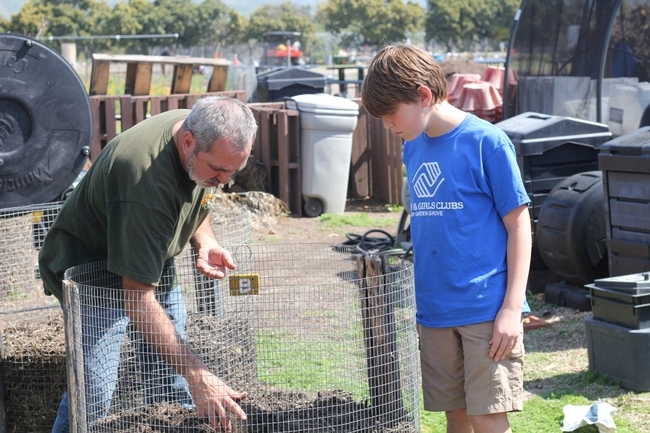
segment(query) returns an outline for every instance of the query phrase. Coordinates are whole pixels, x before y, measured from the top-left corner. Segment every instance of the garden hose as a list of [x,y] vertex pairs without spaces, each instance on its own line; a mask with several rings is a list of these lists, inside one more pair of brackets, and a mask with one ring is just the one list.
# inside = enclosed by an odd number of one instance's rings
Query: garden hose
[[[384,253],[402,253],[404,250],[400,248],[395,248],[395,238],[384,230],[377,229],[373,229],[366,232],[362,235],[347,232],[346,237],[348,240],[336,246],[339,247],[353,247],[361,252]],[[371,236],[377,233],[384,236]]]

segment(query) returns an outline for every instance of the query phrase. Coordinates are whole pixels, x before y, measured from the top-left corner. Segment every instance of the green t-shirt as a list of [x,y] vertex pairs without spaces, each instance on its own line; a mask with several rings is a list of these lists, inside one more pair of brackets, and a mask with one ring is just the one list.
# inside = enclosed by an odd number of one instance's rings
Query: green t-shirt
[[181,253],[192,235],[210,211],[200,206],[206,191],[191,180],[182,166],[172,133],[173,125],[187,117],[189,110],[173,110],[151,117],[119,135],[104,148],[88,172],[66,200],[46,237],[39,255],[40,274],[46,289],[61,300],[63,274],[69,267],[105,260],[108,271],[147,284],[158,284],[165,264],[171,259]]

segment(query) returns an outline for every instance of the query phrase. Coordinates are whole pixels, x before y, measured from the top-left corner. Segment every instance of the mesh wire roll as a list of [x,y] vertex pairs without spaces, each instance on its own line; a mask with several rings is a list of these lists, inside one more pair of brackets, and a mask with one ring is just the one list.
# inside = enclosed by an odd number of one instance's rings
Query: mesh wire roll
[[[7,432],[43,432],[51,430],[62,395],[67,390],[66,375],[66,359],[63,314],[58,302],[53,296],[45,296],[38,272],[38,251],[63,202],[56,202],[0,210],[0,330],[2,334],[2,367],[4,371],[4,398],[1,403],[6,411]],[[212,226],[221,244],[227,248],[237,245],[250,243],[253,233],[249,211],[242,205],[216,206],[211,210]],[[214,281],[203,279],[203,292],[197,291],[192,300],[195,304],[202,302],[204,310],[214,308]],[[176,262],[187,268],[184,263],[192,258],[193,252],[189,245]],[[120,383],[117,393],[130,392],[130,387]],[[193,279],[204,278],[198,276],[187,276]],[[125,363],[125,367],[133,369],[132,365]]]
[[[244,422],[232,418],[234,432],[420,432],[420,391],[412,264],[397,257],[370,255],[322,244],[240,244],[229,247],[238,268],[207,290],[196,276],[192,253],[180,258],[175,265],[175,277],[169,277],[170,288],[179,283],[187,308],[187,323],[181,331],[186,342],[211,370],[232,387],[248,394],[240,403],[249,418]],[[124,311],[119,279],[107,273],[103,262],[70,268],[66,274],[69,299],[66,310],[66,331],[69,344],[69,372],[74,432],[211,432],[215,429],[198,416],[192,404],[170,398],[152,398],[141,373],[151,369],[138,360],[138,344],[126,336],[119,343],[119,365],[115,389],[109,393],[110,404],[96,405],[97,397],[91,394],[94,373],[88,365],[88,355],[94,348],[86,343],[93,332],[87,313],[97,308]]]

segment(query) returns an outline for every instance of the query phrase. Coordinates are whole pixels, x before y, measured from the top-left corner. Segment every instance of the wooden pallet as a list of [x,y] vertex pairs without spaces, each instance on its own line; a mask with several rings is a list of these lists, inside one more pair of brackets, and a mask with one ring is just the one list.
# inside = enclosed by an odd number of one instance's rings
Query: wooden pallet
[[171,86],[171,94],[185,94],[190,93],[190,85],[196,66],[209,66],[214,69],[205,92],[218,92],[226,90],[226,83],[229,61],[221,58],[200,58],[180,56],[115,55],[96,53],[92,55],[92,67],[90,88],[89,95],[107,95],[111,64],[126,63],[126,77],[124,93],[134,96],[149,95],[152,78],[153,64],[173,65],[173,70]]

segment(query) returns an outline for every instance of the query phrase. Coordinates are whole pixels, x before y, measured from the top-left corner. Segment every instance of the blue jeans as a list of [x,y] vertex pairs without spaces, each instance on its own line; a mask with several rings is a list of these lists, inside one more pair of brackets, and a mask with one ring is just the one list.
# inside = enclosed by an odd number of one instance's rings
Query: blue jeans
[[[176,402],[188,407],[193,407],[193,402],[187,381],[157,355],[148,345],[127,316],[124,309],[91,306],[82,308],[82,321],[86,409],[86,421],[89,425],[107,415],[117,383],[120,357],[120,347],[124,336],[128,334],[133,344],[140,367],[140,371],[145,400],[147,405],[163,401]],[[185,338],[185,327],[187,311],[179,286],[169,292],[158,295],[159,301],[174,324],[176,331],[181,339]],[[61,401],[53,428],[52,433],[69,433],[69,410],[67,392]]]

